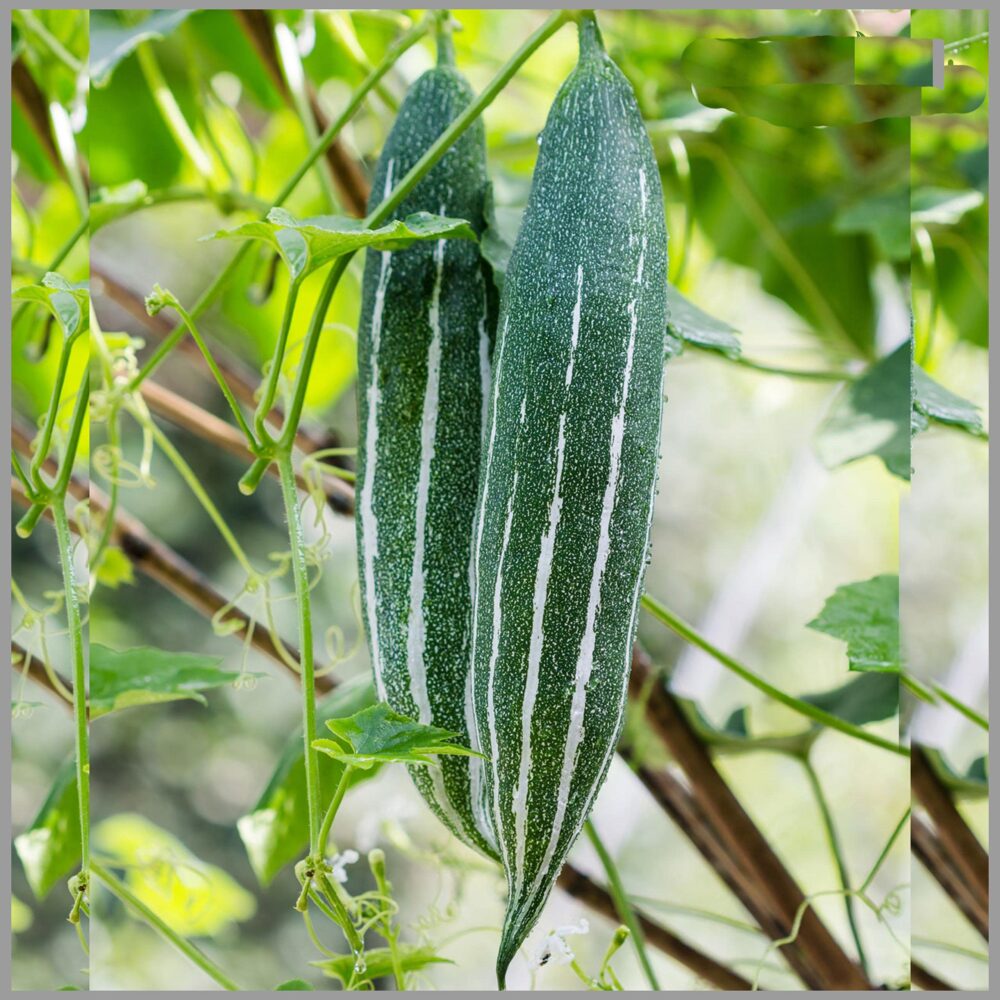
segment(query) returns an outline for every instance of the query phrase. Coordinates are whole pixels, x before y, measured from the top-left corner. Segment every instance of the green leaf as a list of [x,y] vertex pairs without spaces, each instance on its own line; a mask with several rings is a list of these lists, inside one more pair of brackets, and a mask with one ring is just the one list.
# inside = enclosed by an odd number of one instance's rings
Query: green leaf
[[911,397],[911,342],[907,341],[892,353],[874,363],[861,377],[843,389],[817,432],[816,449],[822,461],[831,468],[874,455],[882,460],[889,472],[905,480],[910,479]]
[[292,979],[276,986],[274,991],[312,991],[313,987],[308,983],[301,979]]
[[929,187],[922,187],[913,192],[910,204],[913,222],[921,224],[953,225],[961,220],[964,215],[982,205],[984,201],[984,195],[978,190],[957,190]]
[[11,899],[11,929],[12,933],[21,933],[27,930],[31,925],[33,921],[33,914],[29,906],[12,894]]
[[[673,285],[667,284],[668,314],[668,335],[699,348],[718,351],[729,357],[737,357],[741,352],[741,346],[735,329],[727,323],[709,315],[686,298]],[[675,343],[668,341],[668,353],[676,347]]]
[[89,310],[90,298],[88,282],[70,283],[57,273],[47,272],[39,284],[23,286],[12,292],[12,300],[36,303],[45,307],[57,320],[67,340],[87,332],[89,328]]
[[873,238],[881,253],[890,260],[909,260],[911,237],[909,188],[903,187],[893,191],[867,196],[840,210],[834,220],[834,231],[841,233],[867,233]]
[[90,202],[90,224],[92,233],[123,215],[127,214],[143,204],[149,195],[148,185],[139,179],[133,179],[123,184],[112,187],[102,187],[91,193]]
[[[328,976],[338,980],[345,988],[350,984],[356,987],[375,980],[391,976],[394,971],[392,955],[388,948],[366,949],[360,962],[354,955],[349,954],[310,963],[319,968]],[[438,956],[433,948],[402,944],[397,949],[400,967],[404,973],[416,971],[434,964],[453,964],[451,960]]]
[[93,831],[95,848],[111,860],[111,866],[123,869],[126,883],[133,893],[181,936],[216,936],[237,922],[248,920],[256,910],[255,898],[224,870],[201,860],[173,835],[137,814],[118,814],[101,822]]
[[815,730],[802,730],[787,734],[751,734],[748,723],[748,708],[744,706],[735,710],[721,727],[708,718],[696,703],[681,698],[680,703],[691,725],[703,743],[719,754],[741,754],[765,750],[800,756],[807,751],[815,736]]
[[95,570],[98,583],[115,590],[122,584],[130,585],[134,583],[133,564],[119,547],[109,546],[103,550],[98,565]]
[[119,63],[129,55],[144,41],[164,38],[176,29],[193,11],[189,10],[158,10],[137,24],[127,24],[120,20],[116,10],[93,9],[90,13],[89,43],[90,47],[89,73],[91,85],[101,88],[107,85]]
[[853,678],[837,688],[825,692],[802,696],[802,700],[856,725],[863,725],[891,718],[897,714],[899,709],[899,680],[893,673],[871,672]]
[[449,754],[453,755],[482,756],[475,751],[453,742],[460,734],[433,726],[423,725],[393,711],[384,703],[379,703],[346,718],[330,719],[325,723],[336,739],[321,739],[314,741],[313,746],[337,760],[365,769],[377,764],[394,762],[401,763],[435,765],[433,755]]
[[952,765],[940,750],[932,747],[923,746],[922,748],[936,774],[942,782],[952,793],[965,798],[985,798],[988,794],[988,760],[985,756],[974,759],[963,774]]
[[[309,841],[309,831],[303,746],[301,730],[290,735],[268,784],[252,811],[238,820],[237,827],[254,873],[262,885],[268,885],[283,867],[304,857]],[[319,721],[355,712],[375,702],[374,690],[369,679],[365,677],[342,685],[316,707]],[[331,796],[342,776],[344,764],[322,754],[319,759],[320,785]],[[377,768],[356,771],[352,774],[352,786],[375,775]]]
[[366,229],[362,220],[336,216],[321,216],[300,220],[283,209],[273,207],[266,220],[246,223],[231,229],[222,230],[201,239],[259,239],[271,245],[282,257],[295,281],[329,263],[341,255],[366,247],[384,251],[395,251],[404,249],[416,241],[447,238],[476,239],[475,233],[467,221],[420,212],[414,213],[401,220],[395,220],[375,229]]
[[80,866],[81,860],[80,816],[77,789],[75,760],[71,757],[60,768],[47,797],[29,829],[14,840],[14,846],[20,859],[28,882],[37,899],[44,899],[53,887]]
[[986,437],[979,409],[975,404],[949,391],[933,379],[918,365],[913,366],[913,426],[915,431],[926,429],[930,420],[958,428],[978,437]]
[[207,705],[206,699],[200,692],[232,683],[240,674],[217,669],[221,658],[137,646],[121,652],[96,643],[92,643],[90,663],[90,716],[92,720],[121,709],[181,699],[191,699]]
[[846,642],[850,669],[860,671],[875,671],[899,673],[901,669],[899,629],[899,577],[894,574],[883,574],[868,580],[841,586],[827,599],[820,614],[808,623],[808,627]]

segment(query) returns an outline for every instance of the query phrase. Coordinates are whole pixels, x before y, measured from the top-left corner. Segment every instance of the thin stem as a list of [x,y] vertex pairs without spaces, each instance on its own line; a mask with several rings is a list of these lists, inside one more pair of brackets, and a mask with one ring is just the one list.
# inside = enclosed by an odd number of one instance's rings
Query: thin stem
[[642,928],[637,918],[621,880],[620,875],[609,852],[599,836],[592,820],[587,819],[584,829],[602,864],[608,881],[609,889],[619,917],[628,929],[646,978],[654,991],[659,991],[660,987],[648,954]]
[[772,685],[745,666],[716,647],[692,626],[647,594],[642,597],[642,606],[659,621],[684,639],[707,653],[746,682],[792,710],[814,721],[852,737],[904,757],[911,756],[908,748],[868,732],[864,729],[791,695]]
[[279,382],[299,288],[299,281],[293,281],[288,291],[278,339],[276,343],[267,380],[254,416],[254,426],[262,443],[271,440],[265,425],[273,406]]
[[[363,221],[364,228],[374,228],[386,222],[393,212],[458,139],[495,99],[528,58],[557,31],[574,17],[571,11],[559,11],[552,14],[516,51],[474,101],[449,126],[426,151],[390,193]],[[340,279],[353,255],[349,253],[338,257],[331,267],[315,308],[300,362],[299,370],[281,441],[282,446],[290,447],[301,416],[311,370],[329,306]]]
[[20,460],[16,453],[11,451],[11,462],[12,468],[16,476],[21,483],[29,499],[33,499],[36,495],[35,489],[22,465]]
[[846,862],[836,829],[833,815],[816,771],[809,757],[805,756],[802,761],[813,795],[820,813],[828,845],[835,863],[841,888],[845,891],[844,902],[848,921],[862,970],[869,976],[868,962],[858,924],[854,896],[849,892],[851,884]]
[[[419,41],[430,30],[430,23],[425,20],[414,26],[387,50],[385,57],[356,89],[341,115],[331,123],[275,198],[274,205],[279,207],[286,201],[315,162],[332,142],[361,106],[366,96],[407,50]],[[189,310],[190,315],[197,317],[206,311],[225,287],[253,245],[250,241],[240,247],[224,268]],[[184,335],[186,327],[182,322],[164,339],[129,384],[128,391],[134,392],[170,353]]]
[[47,458],[62,399],[62,391],[68,370],[69,362],[73,347],[73,340],[64,340],[59,358],[48,408],[42,428],[42,436],[33,454],[29,468],[31,479],[37,491],[43,491],[45,486],[40,474],[41,468]]
[[317,752],[313,745],[316,738],[316,709],[314,693],[315,673],[309,576],[304,556],[305,540],[299,507],[295,476],[290,453],[285,451],[277,455],[277,460],[290,540],[292,569],[299,617],[299,639],[303,702],[303,736],[310,848],[310,858],[319,859],[323,846],[319,840],[319,803],[321,794]]
[[859,895],[864,895],[867,891],[910,818],[912,810],[908,807],[897,824],[861,886],[857,891]]
[[353,952],[358,955],[364,950],[364,944],[352,922],[349,914],[334,885],[333,886],[324,871],[318,870],[316,876],[316,880],[337,916],[337,923],[342,927],[346,938]]
[[257,446],[257,441],[237,401],[195,323],[194,318],[180,303],[174,300],[172,306],[187,326],[232,411],[238,425],[246,437],[251,450],[255,450]]
[[951,707],[957,711],[970,721],[987,732],[989,731],[989,723],[987,718],[965,703],[959,700],[939,684],[934,683],[933,688],[936,694]]
[[353,767],[345,764],[341,778],[321,824],[317,842],[321,853],[325,854],[326,848],[334,819],[348,787],[350,777]]
[[192,131],[163,75],[152,49],[151,43],[147,41],[137,46],[136,53],[139,65],[163,120],[178,146],[205,182],[208,187],[212,186],[211,179],[213,171],[212,162]]
[[203,486],[199,478],[186,462],[169,439],[154,421],[133,410],[139,422],[150,430],[157,445],[174,467],[218,529],[234,557],[248,576],[254,575],[254,569],[248,557],[229,526]]
[[155,930],[164,938],[227,991],[240,991],[241,987],[231,979],[202,951],[194,944],[179,934],[110,872],[96,862],[90,867],[93,872],[113,895],[117,897],[121,902],[135,911]]
[[196,201],[211,201],[225,214],[237,210],[245,210],[264,215],[270,209],[270,204],[252,195],[237,189],[229,189],[217,191],[207,191],[196,187],[174,186],[150,191],[145,193],[129,206],[116,207],[114,213],[103,219],[99,218],[93,223],[91,233],[95,232],[112,221],[116,222],[123,218],[144,210],[162,205]]
[[81,839],[81,872],[88,873],[90,866],[89,821],[90,816],[89,801],[89,742],[85,653],[75,567],[73,560],[73,543],[63,495],[52,503],[52,512],[56,533],[65,594],[66,609],[73,661],[73,705],[76,746],[76,771]]
[[64,65],[74,76],[78,76],[84,72],[84,67],[45,26],[30,10],[21,9],[16,11],[16,16],[49,51],[51,55]]
[[812,370],[789,368],[771,365],[753,360],[740,355],[730,359],[736,364],[758,372],[812,381],[830,381],[835,382],[856,381],[859,376],[852,372],[831,370]]

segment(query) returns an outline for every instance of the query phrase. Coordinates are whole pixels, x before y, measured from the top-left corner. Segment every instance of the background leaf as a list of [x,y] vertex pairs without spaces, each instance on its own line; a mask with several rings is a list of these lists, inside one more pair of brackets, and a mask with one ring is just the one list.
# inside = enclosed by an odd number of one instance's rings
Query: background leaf
[[934,380],[918,365],[913,366],[913,406],[915,413],[926,418],[918,429],[924,429],[930,420],[956,427],[976,436],[985,436],[979,408],[971,402],[951,392]]
[[128,24],[122,21],[117,11],[95,9],[90,11],[90,49],[89,72],[92,85],[99,88],[106,86],[119,63],[129,55],[144,41],[164,38],[176,29],[193,12],[189,10],[160,10],[151,12],[149,16],[136,24]]
[[[322,961],[310,963],[321,969],[326,975],[338,980],[345,988],[353,979],[355,986],[393,975],[392,957],[388,948],[370,948],[364,952],[363,969],[356,971],[357,958],[353,955],[344,955]],[[400,965],[404,973],[420,970],[434,964],[451,964],[450,960],[437,955],[433,948],[403,944],[398,947]]]
[[120,652],[97,643],[92,643],[90,649],[90,719],[126,708],[181,699],[191,699],[208,704],[200,692],[232,683],[240,674],[218,669],[221,658],[137,646]]
[[80,865],[81,855],[80,813],[77,792],[75,761],[71,758],[64,763],[59,770],[48,795],[29,829],[13,841],[31,889],[38,899],[44,899],[55,885],[65,879]]
[[[309,836],[302,737],[299,731],[290,735],[269,782],[252,811],[238,820],[237,827],[255,874],[262,885],[268,885],[283,867],[302,858],[308,846]],[[317,718],[322,722],[337,716],[355,712],[375,702],[375,694],[369,678],[344,684],[318,705]],[[325,755],[319,755],[320,784],[325,794],[331,795],[341,779],[344,764]],[[375,775],[376,769],[366,771],[356,770],[354,785]]]

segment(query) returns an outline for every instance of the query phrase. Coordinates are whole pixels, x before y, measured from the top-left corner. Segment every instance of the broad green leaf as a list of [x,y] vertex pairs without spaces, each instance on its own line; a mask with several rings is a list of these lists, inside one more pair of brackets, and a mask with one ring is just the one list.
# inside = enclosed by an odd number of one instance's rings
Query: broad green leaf
[[832,690],[815,694],[802,696],[802,700],[856,725],[863,725],[891,718],[897,714],[899,709],[899,679],[891,673],[874,672],[863,674]]
[[918,365],[913,366],[913,426],[915,431],[926,429],[930,420],[956,427],[978,437],[985,436],[979,409],[975,404],[951,392],[934,380]]
[[14,840],[14,846],[20,859],[29,885],[38,899],[44,899],[53,887],[79,867],[81,860],[80,816],[77,789],[75,761],[71,758],[62,765],[47,797],[29,829]]
[[110,866],[122,868],[127,886],[181,936],[216,936],[232,924],[252,918],[256,908],[255,898],[224,870],[201,860],[174,836],[137,814],[118,814],[103,821],[93,829],[94,848],[111,859]]
[[192,699],[207,705],[206,699],[200,692],[229,684],[238,678],[239,674],[218,669],[221,658],[142,647],[120,651],[92,642],[90,660],[90,716],[92,720],[121,709],[181,699]]
[[808,623],[808,627],[846,642],[850,670],[899,673],[901,666],[899,630],[899,577],[893,574],[883,574],[868,580],[839,586],[826,601],[820,614]]
[[[349,984],[355,987],[393,975],[394,968],[389,948],[366,949],[361,959],[349,954],[310,963],[319,968],[328,976],[337,980],[346,988]],[[433,948],[402,944],[398,947],[399,963],[404,973],[420,970],[434,964],[453,964],[450,960],[439,956]]]
[[293,979],[282,983],[275,987],[275,991],[312,991],[313,987],[308,983],[301,979]]
[[[688,300],[672,285],[667,285],[667,295],[669,308],[668,317],[668,334],[684,343],[688,343],[703,349],[718,351],[730,357],[738,356],[741,352],[741,348],[736,331],[732,326],[708,314]],[[672,346],[668,339],[668,354]]]
[[23,286],[11,293],[14,301],[32,302],[44,306],[56,318],[67,340],[87,332],[89,328],[89,306],[90,300],[88,282],[70,283],[61,276],[53,272],[47,272],[39,284]]
[[425,212],[414,213],[401,220],[395,220],[375,229],[366,229],[362,220],[335,216],[321,216],[300,220],[283,209],[273,208],[268,214],[266,221],[249,222],[233,228],[219,231],[201,239],[257,239],[268,243],[282,256],[294,280],[298,280],[344,254],[366,247],[384,251],[395,251],[404,249],[416,241],[447,238],[476,239],[475,233],[465,220],[448,218]]
[[841,233],[867,233],[873,238],[881,253],[890,260],[908,260],[910,256],[911,232],[909,191],[906,186],[887,193],[879,193],[862,198],[841,210],[834,219],[834,230]]
[[[253,871],[262,885],[267,885],[284,866],[299,860],[304,856],[309,843],[309,833],[303,747],[301,731],[297,731],[289,736],[284,749],[268,784],[252,811],[238,820],[237,827]],[[343,685],[317,705],[317,716],[321,722],[334,717],[353,713],[375,702],[374,689],[367,677]],[[324,795],[330,796],[339,783],[345,765],[325,755],[319,757],[320,784]],[[373,776],[378,770],[374,769],[354,771],[352,785]]]
[[369,768],[377,764],[394,762],[401,763],[435,765],[433,756],[442,754],[480,756],[477,752],[453,742],[460,734],[433,726],[423,725],[393,711],[384,703],[379,703],[345,718],[330,719],[325,723],[336,739],[321,739],[314,741],[313,746],[333,758],[363,769]]
[[800,755],[806,751],[815,737],[815,732],[809,729],[787,734],[751,734],[748,723],[748,709],[744,707],[735,710],[721,727],[713,723],[693,701],[681,700],[681,704],[693,728],[701,740],[715,752],[721,754],[735,754],[755,752],[765,750]]
[[29,906],[15,896],[11,895],[11,929],[12,933],[21,933],[27,930],[31,925],[33,921],[33,914]]
[[177,28],[192,12],[191,10],[156,10],[137,24],[125,24],[116,10],[95,9],[90,11],[90,49],[89,72],[91,86],[106,87],[119,63],[130,54],[144,41],[164,38]]
[[912,222],[923,224],[952,225],[960,221],[965,214],[979,207],[984,201],[984,195],[978,190],[957,190],[928,187],[922,187],[913,192],[911,202]]
[[882,460],[889,472],[905,480],[910,479],[911,397],[911,345],[909,340],[893,352],[876,362],[857,380],[844,387],[818,431],[816,439],[816,449],[822,461],[831,468],[874,455]]

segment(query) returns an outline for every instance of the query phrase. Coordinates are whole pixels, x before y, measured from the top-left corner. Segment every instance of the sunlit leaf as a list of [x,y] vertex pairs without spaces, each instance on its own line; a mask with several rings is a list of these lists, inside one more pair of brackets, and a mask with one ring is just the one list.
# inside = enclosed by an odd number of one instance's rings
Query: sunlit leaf
[[301,979],[293,979],[282,983],[275,987],[275,991],[312,991],[313,987],[308,983]]
[[202,239],[253,239],[265,241],[280,253],[294,279],[298,280],[344,254],[366,247],[384,251],[403,250],[417,241],[449,238],[476,239],[475,233],[466,220],[448,218],[425,212],[417,212],[374,229],[366,229],[363,221],[347,217],[321,216],[300,220],[283,209],[275,208],[268,213],[267,220],[251,222],[207,236]]
[[77,792],[75,761],[71,758],[62,765],[47,797],[29,829],[14,840],[14,847],[20,859],[29,885],[38,899],[43,899],[57,883],[61,882],[81,864],[80,814]]
[[[356,987],[372,981],[392,976],[394,971],[392,955],[388,948],[366,949],[360,961],[356,956],[349,954],[311,963],[322,970],[326,975],[337,980],[345,987],[351,984]],[[441,957],[431,948],[403,944],[398,947],[399,966],[404,973],[420,970],[434,964],[453,964],[451,960]]]
[[[251,812],[239,819],[237,826],[252,868],[261,884],[267,885],[284,866],[304,857],[309,841],[309,830],[302,736],[299,731],[291,734],[266,788]],[[345,684],[317,705],[317,717],[321,722],[334,717],[353,713],[375,702],[374,690],[367,677],[356,682]],[[322,754],[319,759],[320,786],[330,796],[339,783],[344,767],[342,763]],[[354,771],[354,783],[374,776],[377,768]]]
[[99,583],[112,589],[116,589],[123,584],[129,585],[134,583],[134,573],[132,563],[120,548],[113,546],[108,546],[101,554],[99,563],[95,570],[96,576]]
[[871,579],[841,586],[827,599],[820,614],[808,623],[808,627],[846,642],[850,669],[860,671],[877,671],[899,673],[901,666],[899,627],[899,577],[893,574],[882,574]]
[[985,436],[979,408],[971,402],[951,392],[930,377],[921,367],[914,365],[913,372],[913,388],[914,430],[924,430],[930,420],[956,427],[976,436]]
[[181,699],[192,699],[207,705],[201,692],[230,684],[241,675],[218,669],[221,658],[143,647],[118,651],[94,642],[90,648],[90,718],[95,719],[114,711],[132,707]]
[[474,756],[482,755],[453,741],[461,734],[419,723],[393,711],[384,703],[378,703],[347,718],[329,719],[326,724],[336,739],[318,739],[312,745],[333,758],[363,769],[389,762],[435,765],[434,756],[444,754]]
[[27,930],[31,925],[33,921],[33,914],[29,906],[12,894],[11,899],[11,929],[12,933],[21,933]]
[[32,302],[43,306],[56,318],[67,340],[87,332],[89,328],[89,305],[90,299],[88,282],[70,283],[57,273],[49,272],[43,278],[40,284],[22,286],[11,293],[14,301]]
[[889,472],[905,480],[910,479],[911,397],[911,346],[908,340],[897,349],[871,366],[859,379],[846,386],[839,395],[817,433],[816,448],[821,460],[829,467],[834,467],[874,455],[881,458]]
[[103,821],[93,829],[94,847],[110,860],[110,866],[123,868],[125,881],[134,894],[178,933],[184,936],[215,936],[232,924],[250,919],[256,908],[254,897],[221,868],[202,861],[174,836],[137,814],[119,814]]
[[89,65],[90,83],[98,88],[106,86],[119,63],[129,55],[144,41],[164,38],[172,32],[191,14],[192,10],[160,10],[151,12],[148,17],[136,24],[128,24],[122,21],[115,10],[92,9],[90,13],[90,56]]

